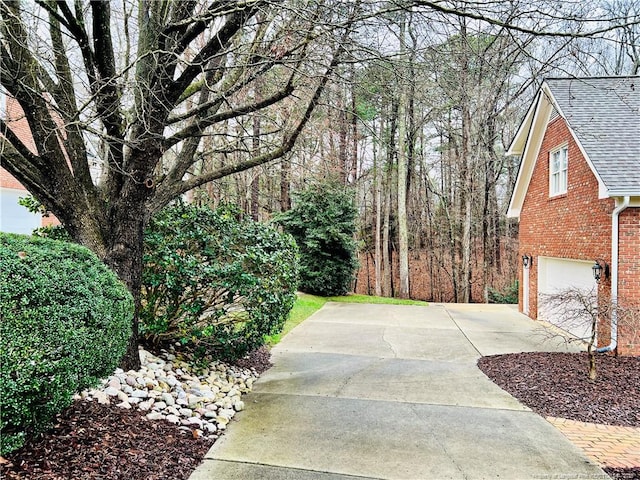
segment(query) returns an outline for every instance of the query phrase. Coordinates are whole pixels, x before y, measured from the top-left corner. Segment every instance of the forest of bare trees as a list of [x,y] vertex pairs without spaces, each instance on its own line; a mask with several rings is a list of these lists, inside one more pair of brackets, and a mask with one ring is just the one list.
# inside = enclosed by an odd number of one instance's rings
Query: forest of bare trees
[[[307,182],[329,177],[341,179],[347,188],[355,188],[360,217],[358,240],[361,266],[353,287],[360,293],[439,301],[488,302],[491,291],[506,292],[516,284],[517,225],[504,216],[517,173],[518,160],[504,155],[536,89],[544,77],[623,75],[637,75],[640,71],[640,1],[566,3],[564,11],[552,11],[549,2],[534,2],[542,7],[536,16],[517,2],[483,10],[474,2],[450,2],[457,14],[433,7],[432,2],[405,2],[407,8],[391,9],[384,14],[367,16],[350,37],[346,60],[336,69],[318,107],[296,146],[280,164],[259,167],[206,186],[201,199],[235,201],[256,218],[267,219],[275,212],[290,208],[290,191],[301,188]],[[255,118],[250,132],[257,135]]]
[[[504,212],[517,172],[517,160],[503,155],[535,90],[545,76],[637,75],[640,69],[640,2],[636,0],[498,1],[353,0],[115,1],[0,0],[0,95],[18,102],[22,118],[0,117],[0,154],[3,167],[23,183],[42,205],[58,217],[75,240],[91,249],[123,279],[138,302],[142,261],[142,233],[151,216],[180,195],[202,203],[233,202],[260,221],[291,207],[291,193],[314,181],[331,178],[354,190],[360,214],[358,240],[361,268],[353,287],[360,292],[443,301],[485,301],[492,289],[503,291],[515,282],[516,226],[508,222]],[[27,122],[35,148],[12,130],[13,121]],[[129,352],[133,362],[137,358],[135,326]]]

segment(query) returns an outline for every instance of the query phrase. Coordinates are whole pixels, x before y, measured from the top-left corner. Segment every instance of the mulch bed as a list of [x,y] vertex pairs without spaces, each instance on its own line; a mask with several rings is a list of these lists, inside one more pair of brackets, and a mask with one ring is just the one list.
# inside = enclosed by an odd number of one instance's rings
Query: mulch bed
[[179,480],[186,479],[199,464],[214,441],[194,438],[168,422],[145,420],[143,412],[126,410],[117,407],[101,405],[96,402],[76,401],[71,407],[58,416],[55,426],[49,431],[8,456],[9,464],[4,465],[0,472],[0,478],[13,479],[66,480],[75,479],[140,479],[157,480],[172,479]]
[[617,480],[640,480],[640,467],[635,467],[637,468],[623,469],[605,468],[603,469],[612,479]]
[[[78,401],[57,417],[52,429],[27,443],[24,447],[9,455],[0,466],[0,478],[31,480],[127,480],[131,479],[160,480],[186,480],[200,463],[213,442],[187,434],[168,422],[148,421],[141,412],[124,410],[114,406]],[[551,353],[523,353],[480,358],[479,366],[493,381],[539,414],[595,423],[640,427],[640,358],[598,356],[598,379],[592,383],[587,378],[587,355]],[[239,363],[244,367],[252,367],[261,372],[270,367],[268,350],[260,349]],[[631,469],[605,469],[614,480],[640,480],[640,467]]]
[[[640,357],[618,357],[606,355],[598,356],[596,365],[597,379],[591,382],[588,377],[588,357],[586,353],[577,354],[567,353],[537,353],[526,353],[499,355],[481,358],[478,363],[479,368],[495,383],[541,416],[551,416],[585,422],[634,427],[640,427]],[[640,480],[640,466],[632,468],[605,468],[606,473],[615,480]]]
[[[168,422],[147,420],[142,412],[135,410],[125,410],[113,405],[101,405],[96,402],[78,401],[56,417],[53,428],[29,441],[24,447],[13,452],[4,459],[0,456],[0,478],[10,480],[129,480],[133,479],[156,480],[186,480],[200,463],[215,441],[196,437]],[[260,374],[272,366],[268,348],[261,347],[235,363],[242,368],[253,368]]]
[[479,368],[494,382],[540,415],[564,418],[579,421],[622,426],[640,427],[640,357],[619,357],[603,355],[597,357],[597,379],[591,382],[588,377],[588,357],[586,353],[575,354],[569,353],[540,353],[536,352],[493,356],[481,358],[478,363]]

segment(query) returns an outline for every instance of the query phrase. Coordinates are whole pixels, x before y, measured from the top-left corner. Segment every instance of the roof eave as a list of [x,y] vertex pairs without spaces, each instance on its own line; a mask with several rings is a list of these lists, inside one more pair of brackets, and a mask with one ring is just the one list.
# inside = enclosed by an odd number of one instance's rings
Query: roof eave
[[607,190],[607,197],[627,197],[625,196],[634,197],[640,197],[640,190],[638,189],[615,189],[611,190]]
[[553,106],[549,96],[542,94],[546,91],[544,83],[532,103],[507,152],[508,155],[521,155],[521,160],[515,185],[510,200],[507,212],[508,218],[519,218],[533,170],[542,139],[541,135],[532,135],[532,132],[536,132],[536,123],[547,123]]
[[540,96],[540,92],[538,92],[527,112],[506,152],[506,156],[513,156],[522,155],[526,147],[529,134],[537,108],[538,101]]

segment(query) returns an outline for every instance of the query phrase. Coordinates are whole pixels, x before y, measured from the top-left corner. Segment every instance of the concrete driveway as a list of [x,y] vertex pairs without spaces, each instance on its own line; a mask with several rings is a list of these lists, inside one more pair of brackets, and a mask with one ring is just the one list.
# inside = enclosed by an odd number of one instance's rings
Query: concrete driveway
[[545,341],[539,326],[510,306],[436,304],[426,307],[330,303],[288,334],[272,352],[274,365],[256,384],[253,392],[245,398],[246,407],[208,453],[202,465],[191,475],[190,480],[276,479],[327,480],[350,479],[609,479],[554,427],[491,382],[475,365],[480,356],[512,352],[568,349],[562,340]]

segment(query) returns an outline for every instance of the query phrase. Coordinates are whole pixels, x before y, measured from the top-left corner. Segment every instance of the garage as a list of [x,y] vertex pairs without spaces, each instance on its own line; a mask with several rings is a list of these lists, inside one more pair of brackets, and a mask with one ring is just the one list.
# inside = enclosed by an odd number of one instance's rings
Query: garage
[[593,262],[549,257],[539,257],[538,262],[538,319],[546,321],[553,324],[579,338],[588,338],[591,333],[591,316],[584,311],[586,307],[576,301],[572,302],[568,301],[559,302],[548,297],[570,290],[577,291],[586,296],[591,296],[595,306],[597,286],[593,277],[592,268]]

